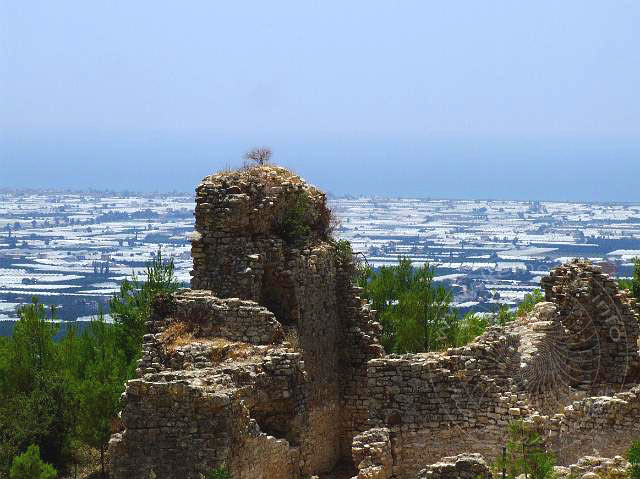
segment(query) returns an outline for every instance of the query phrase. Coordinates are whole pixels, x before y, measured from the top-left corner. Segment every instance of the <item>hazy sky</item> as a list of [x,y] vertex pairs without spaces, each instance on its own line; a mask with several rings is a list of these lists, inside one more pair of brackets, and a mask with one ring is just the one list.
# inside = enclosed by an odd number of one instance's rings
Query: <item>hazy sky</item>
[[130,1],[0,0],[0,186],[83,187],[147,190],[192,190],[199,178],[227,165],[239,165],[242,152],[255,145],[271,145],[276,161],[293,168],[314,183],[333,192],[408,196],[612,200],[640,201],[640,4],[637,0],[433,1],[428,0],[218,1]]

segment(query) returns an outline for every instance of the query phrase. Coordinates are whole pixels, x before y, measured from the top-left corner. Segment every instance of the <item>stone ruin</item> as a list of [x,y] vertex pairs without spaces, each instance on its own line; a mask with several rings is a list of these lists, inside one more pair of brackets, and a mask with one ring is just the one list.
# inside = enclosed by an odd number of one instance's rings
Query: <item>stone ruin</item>
[[359,297],[361,290],[352,284],[353,259],[338,249],[330,236],[330,215],[324,194],[287,170],[270,165],[207,176],[197,188],[191,289],[155,298],[136,378],[128,382],[123,396],[122,429],[110,439],[111,474],[117,479],[199,479],[218,467],[225,467],[234,479],[297,479],[310,478],[405,479],[491,476],[488,465],[502,449],[509,422],[522,418],[540,431],[561,466],[568,466],[589,454],[618,455],[640,434],[640,359],[638,351],[638,312],[634,300],[590,262],[578,260],[559,267],[541,282],[547,299],[530,313],[503,328],[491,327],[471,344],[442,352],[385,356],[379,341],[380,327],[370,306]]

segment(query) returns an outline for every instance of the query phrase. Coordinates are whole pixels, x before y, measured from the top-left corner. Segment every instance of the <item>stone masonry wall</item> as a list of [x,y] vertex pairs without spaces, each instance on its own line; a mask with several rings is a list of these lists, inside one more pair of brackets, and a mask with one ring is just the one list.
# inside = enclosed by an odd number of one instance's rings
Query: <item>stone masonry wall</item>
[[[352,259],[339,257],[328,235],[329,215],[324,194],[283,168],[267,166],[220,174],[205,178],[197,190],[196,229],[192,247],[194,262],[192,285],[196,289],[183,291],[157,304],[145,340],[143,356],[138,367],[139,380],[127,386],[123,415],[124,430],[112,439],[112,451],[118,451],[111,464],[116,478],[145,477],[151,464],[169,479],[195,477],[208,467],[226,464],[235,478],[291,478],[329,472],[341,461],[350,459],[352,436],[366,427],[367,410],[366,373],[368,360],[381,355],[374,314],[358,297],[358,290],[351,286]],[[158,402],[178,385],[181,393],[173,399],[174,408],[165,408]],[[209,406],[209,401],[221,394],[228,398],[220,407]],[[144,424],[155,424],[172,434],[166,438]],[[242,428],[233,417],[240,411],[245,411]],[[189,465],[175,467],[180,457],[188,459]],[[215,428],[215,433],[197,426],[201,423]],[[187,450],[194,443],[199,451]],[[194,403],[207,405],[195,410]]]
[[541,430],[550,448],[556,453],[559,464],[571,464],[584,454],[611,456],[625,452],[630,446],[632,441],[640,438],[640,386],[636,386],[627,391],[608,396],[595,396],[576,401],[566,407],[562,413],[549,417],[533,418],[534,422],[538,422]]
[[357,479],[400,479],[489,476],[481,457],[469,453],[481,453],[490,461],[500,452],[510,420],[521,419],[536,426],[562,466],[594,452],[616,455],[640,432],[640,356],[638,352],[638,306],[615,282],[587,261],[574,261],[555,269],[542,283],[547,301],[537,305],[531,313],[503,327],[492,327],[468,346],[435,353],[383,356],[375,314],[352,283],[353,261],[339,252],[329,235],[330,215],[324,194],[289,171],[272,165],[207,176],[197,188],[192,281],[193,289],[155,298],[136,378],[128,383],[123,397],[122,428],[110,441],[113,478],[198,479],[217,466],[225,466],[235,479],[301,479],[328,474],[338,463],[351,461],[358,469]]
[[631,378],[637,378],[640,370],[640,359],[638,355],[639,324],[635,301],[625,291],[621,291],[614,280],[588,261],[576,260],[553,270],[548,277],[543,278],[542,283],[547,301],[553,302],[559,307],[560,320],[567,331],[568,340],[566,355],[570,362],[571,374],[574,385],[590,385],[604,382],[624,384]]
[[468,450],[478,452],[493,453],[504,437],[504,431],[509,421],[527,412],[525,398],[509,392],[510,378],[519,365],[518,340],[516,335],[504,334],[500,329],[491,329],[477,341],[463,348],[451,349],[445,353],[431,353],[389,357],[369,361],[369,426],[376,428],[387,428],[390,432],[393,455],[393,477],[412,478],[424,466],[442,457]]
[[[352,267],[348,259],[337,260],[335,248],[327,239],[330,213],[323,193],[286,170],[278,167],[262,167],[231,175],[225,174],[207,177],[197,189],[196,208],[196,234],[192,248],[194,263],[192,287],[211,289],[218,296],[235,296],[256,301],[268,308],[287,330],[295,328],[303,355],[307,377],[307,410],[309,421],[302,448],[302,455],[308,471],[329,470],[340,458],[349,457],[352,437],[358,431],[363,429],[366,418],[366,360],[382,355],[375,330],[373,314],[364,306],[350,284]],[[282,232],[288,216],[303,197],[304,219],[309,234],[300,242],[291,243]]]
[[[549,302],[539,303],[531,313],[502,328],[492,329],[464,348],[451,349],[446,352],[387,357],[369,361],[369,430],[388,429],[393,460],[392,471],[394,478],[413,478],[420,468],[443,457],[466,452],[479,452],[492,460],[504,444],[508,422],[522,419],[539,425],[548,447],[556,453],[560,464],[569,464],[585,454],[602,453],[614,455],[623,451],[634,437],[639,437],[638,390],[630,389],[638,380],[636,364],[639,356],[637,342],[638,318],[635,302],[617,288],[616,284],[587,261],[575,261],[554,270],[543,282]],[[367,450],[363,443],[369,436],[368,430],[354,441],[354,449]],[[358,478],[369,477],[363,468]]]

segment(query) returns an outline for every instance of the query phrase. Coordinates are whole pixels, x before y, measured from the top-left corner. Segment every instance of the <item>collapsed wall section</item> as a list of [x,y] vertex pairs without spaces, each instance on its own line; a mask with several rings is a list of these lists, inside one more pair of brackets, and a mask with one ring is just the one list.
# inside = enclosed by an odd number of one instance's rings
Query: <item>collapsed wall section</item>
[[300,354],[282,344],[282,327],[270,312],[253,302],[234,299],[220,300],[209,292],[185,290],[174,295],[156,298],[137,373],[139,378],[128,382],[123,396],[124,408],[121,414],[123,430],[112,437],[110,444],[111,470],[115,478],[147,478],[153,473],[156,477],[198,479],[216,467],[225,466],[236,478],[249,477],[260,479],[297,479],[300,469],[300,429],[305,407],[303,362]]
[[451,349],[444,353],[429,353],[387,357],[370,361],[368,370],[369,424],[371,428],[382,428],[389,431],[393,462],[393,477],[412,478],[426,465],[444,456],[470,451],[492,454],[501,442],[508,421],[527,412],[525,398],[509,392],[510,379],[519,366],[518,337],[495,328],[488,331],[474,343],[462,348]]

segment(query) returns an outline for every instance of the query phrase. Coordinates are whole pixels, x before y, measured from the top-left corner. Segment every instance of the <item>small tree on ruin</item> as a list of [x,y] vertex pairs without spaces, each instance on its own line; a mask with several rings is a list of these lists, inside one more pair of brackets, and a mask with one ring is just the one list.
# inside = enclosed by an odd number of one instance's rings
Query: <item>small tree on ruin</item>
[[246,153],[245,152],[244,158],[247,162],[256,164],[261,166],[269,163],[271,158],[272,152],[270,148],[264,147],[254,148]]

